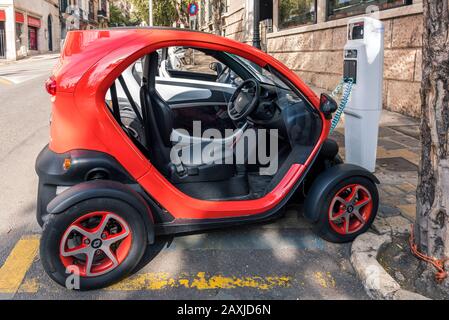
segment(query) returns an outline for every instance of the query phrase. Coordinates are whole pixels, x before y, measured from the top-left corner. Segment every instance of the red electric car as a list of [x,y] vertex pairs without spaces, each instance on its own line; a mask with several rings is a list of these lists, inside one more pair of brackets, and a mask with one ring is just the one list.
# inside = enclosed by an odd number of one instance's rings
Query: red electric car
[[123,278],[135,269],[147,247],[152,245],[157,235],[185,233],[269,220],[281,216],[286,203],[292,198],[304,200],[304,215],[313,223],[318,234],[329,241],[340,242],[350,241],[367,230],[374,219],[378,208],[377,178],[363,168],[342,162],[338,155],[338,144],[328,138],[331,118],[338,105],[325,93],[319,98],[301,80],[297,75],[271,56],[248,45],[215,35],[185,30],[160,28],[124,29],[77,31],[68,34],[60,60],[46,86],[52,101],[51,138],[36,160],[36,170],[39,176],[37,219],[43,229],[40,249],[42,265],[51,278],[63,286],[71,272],[80,276],[80,290],[104,287]]

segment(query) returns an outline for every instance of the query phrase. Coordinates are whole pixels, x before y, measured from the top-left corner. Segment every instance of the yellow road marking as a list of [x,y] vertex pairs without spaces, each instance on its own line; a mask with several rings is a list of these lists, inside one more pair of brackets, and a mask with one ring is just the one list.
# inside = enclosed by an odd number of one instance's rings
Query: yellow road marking
[[[124,280],[105,289],[109,291],[123,291],[160,290],[174,288],[182,288],[198,290],[223,289],[250,288],[261,290],[268,290],[278,288],[287,288],[292,286],[296,280],[289,276],[284,275],[278,276],[261,276],[255,275],[236,277],[238,276],[208,275],[204,272],[199,272],[195,275],[188,275],[182,274],[178,276],[172,276],[168,273],[160,272],[149,272],[151,273],[136,274]],[[6,260],[4,264],[0,269],[0,293],[14,293],[18,292],[27,293],[37,293],[39,290],[39,279],[35,278],[25,279],[26,274],[33,262],[37,254],[39,245],[39,238],[36,234],[31,236],[23,236],[17,243]],[[316,282],[324,288],[331,288],[336,286],[335,280],[329,272],[314,272],[313,275]]]
[[4,264],[0,269],[0,293],[15,293],[19,288],[23,280],[37,253],[39,245],[39,238],[36,236],[23,236],[17,243],[6,260]]
[[290,287],[292,281],[291,277],[285,276],[267,276],[269,277],[254,276],[236,277],[232,276],[214,275],[207,277],[205,272],[199,272],[194,278],[187,276],[183,276],[176,278],[171,277],[166,273],[147,273],[135,275],[105,289],[107,290],[122,291],[157,290],[171,288],[185,288],[201,290],[218,289],[251,288],[262,290],[266,290],[278,287]]
[[324,288],[335,287],[336,285],[335,280],[332,276],[330,272],[325,273],[321,272],[314,272],[314,276],[315,280],[318,284]]
[[18,292],[25,293],[37,293],[39,288],[39,283],[37,278],[32,278],[30,279],[25,279],[18,289]]

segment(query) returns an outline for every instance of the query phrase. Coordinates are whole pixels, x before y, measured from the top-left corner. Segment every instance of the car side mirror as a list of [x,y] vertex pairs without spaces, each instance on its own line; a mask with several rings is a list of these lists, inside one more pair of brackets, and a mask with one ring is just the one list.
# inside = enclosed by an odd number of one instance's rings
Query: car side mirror
[[332,117],[332,113],[333,113],[337,110],[338,106],[337,102],[329,95],[325,93],[322,93],[320,97],[320,110],[324,115],[326,119],[331,119]]
[[211,64],[210,62],[209,68],[214,71],[217,72],[217,76],[218,75],[222,72],[223,68],[223,65],[221,63],[217,62],[212,62]]
[[217,69],[217,62],[213,62],[209,64],[209,68],[213,71],[216,71]]

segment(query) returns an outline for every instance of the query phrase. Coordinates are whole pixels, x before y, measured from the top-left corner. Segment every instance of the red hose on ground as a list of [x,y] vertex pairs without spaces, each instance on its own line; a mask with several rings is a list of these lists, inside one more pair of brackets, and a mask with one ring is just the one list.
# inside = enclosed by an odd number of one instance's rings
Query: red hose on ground
[[433,257],[428,256],[420,252],[419,251],[416,244],[414,242],[414,227],[412,224],[410,234],[409,243],[412,254],[416,256],[416,257],[433,265],[437,270],[436,275],[435,273],[435,278],[437,282],[442,282],[448,276],[448,272],[445,270],[444,265],[446,261],[449,261],[449,258],[439,259],[437,259]]

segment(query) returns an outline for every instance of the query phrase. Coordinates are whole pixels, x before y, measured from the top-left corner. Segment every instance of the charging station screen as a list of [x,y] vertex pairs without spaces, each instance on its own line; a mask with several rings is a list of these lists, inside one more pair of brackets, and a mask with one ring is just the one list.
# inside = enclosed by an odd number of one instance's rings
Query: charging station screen
[[357,23],[352,25],[350,29],[350,35],[349,39],[352,40],[364,39],[364,24],[362,21],[361,23]]

